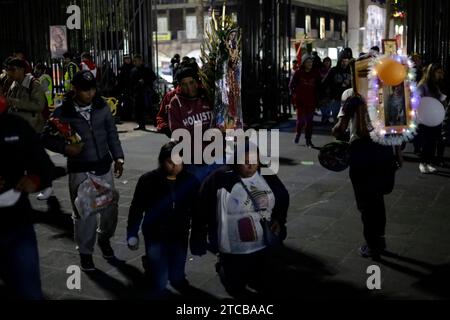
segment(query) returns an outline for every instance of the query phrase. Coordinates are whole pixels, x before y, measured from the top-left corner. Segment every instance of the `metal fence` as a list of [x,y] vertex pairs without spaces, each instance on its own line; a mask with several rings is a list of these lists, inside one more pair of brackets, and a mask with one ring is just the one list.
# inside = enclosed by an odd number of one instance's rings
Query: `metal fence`
[[[0,54],[3,59],[15,52],[19,51],[24,52],[31,62],[44,62],[48,65],[56,66],[54,71],[58,76],[59,72],[60,61],[51,59],[49,46],[50,40],[49,29],[50,25],[65,25],[68,17],[66,13],[67,7],[72,4],[80,6],[82,15],[82,30],[68,30],[68,40],[69,50],[79,57],[82,52],[90,52],[99,68],[110,68],[116,74],[123,60],[123,55],[141,53],[147,62],[152,63],[152,39],[151,26],[153,19],[151,1],[145,0],[12,0],[0,2],[0,10],[2,14],[0,33]],[[102,77],[108,77],[109,72],[103,72]]]
[[243,70],[242,74],[243,80],[243,95],[244,117],[249,123],[259,123],[267,121],[278,121],[291,115],[291,105],[289,101],[288,80],[290,73],[290,59],[286,54],[291,44],[291,0],[269,0],[265,1],[253,0],[241,1],[238,17],[239,23],[243,31]]
[[[158,3],[167,3],[172,1],[140,0],[0,0],[0,10],[2,14],[0,33],[0,53],[3,58],[18,50],[23,51],[31,62],[43,62],[52,67],[56,86],[60,86],[63,78],[61,61],[50,59],[49,41],[49,25],[65,25],[68,17],[66,10],[68,6],[74,4],[80,6],[82,15],[82,30],[68,30],[69,50],[79,57],[81,53],[87,51],[91,53],[99,68],[108,68],[116,74],[125,54],[132,53],[140,53],[148,63],[152,64],[154,51],[152,26],[156,25],[155,21]],[[290,45],[291,11],[291,0],[247,0],[245,1],[228,1],[237,6],[239,23],[243,31],[243,103],[245,112],[244,116],[247,123],[255,123],[263,121],[276,121],[290,114],[290,105],[286,78],[290,71],[289,58],[285,55]],[[99,72],[102,76],[101,83],[108,83],[109,72]],[[218,8],[223,1],[204,1],[204,5],[214,3]]]
[[408,47],[408,52],[416,52],[422,55],[426,63],[438,62],[444,65],[450,72],[450,1],[446,0],[415,0],[413,1],[406,1],[407,11],[408,33],[407,37]]

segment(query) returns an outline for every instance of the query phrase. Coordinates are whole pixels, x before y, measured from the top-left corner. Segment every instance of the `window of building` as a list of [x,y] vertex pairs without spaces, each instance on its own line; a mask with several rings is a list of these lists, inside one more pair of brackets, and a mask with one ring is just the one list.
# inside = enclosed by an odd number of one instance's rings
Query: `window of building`
[[168,18],[166,17],[158,17],[157,20],[157,31],[160,32],[168,32]]
[[197,39],[197,17],[194,15],[187,15],[186,18],[186,38],[189,39]]
[[331,35],[334,35],[335,30],[334,19],[335,18],[330,18],[330,30],[329,28]]
[[311,33],[311,17],[310,15],[306,15],[305,18],[305,33],[308,35],[312,34]]
[[346,21],[342,21],[341,24],[341,35],[342,39],[345,39],[346,35]]
[[320,20],[320,39],[325,39],[326,37],[326,22],[325,17],[321,17]]

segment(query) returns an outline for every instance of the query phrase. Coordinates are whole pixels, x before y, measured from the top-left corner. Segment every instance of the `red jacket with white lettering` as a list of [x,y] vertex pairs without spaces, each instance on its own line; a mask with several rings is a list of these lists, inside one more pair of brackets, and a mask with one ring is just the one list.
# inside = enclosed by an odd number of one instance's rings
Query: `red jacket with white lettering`
[[212,107],[203,91],[200,91],[200,95],[195,98],[189,98],[180,93],[176,93],[170,101],[168,110],[169,126],[172,133],[177,129],[181,128],[186,129],[191,133],[191,137],[193,138],[195,124],[202,124],[202,133],[210,128],[211,122],[213,116]]

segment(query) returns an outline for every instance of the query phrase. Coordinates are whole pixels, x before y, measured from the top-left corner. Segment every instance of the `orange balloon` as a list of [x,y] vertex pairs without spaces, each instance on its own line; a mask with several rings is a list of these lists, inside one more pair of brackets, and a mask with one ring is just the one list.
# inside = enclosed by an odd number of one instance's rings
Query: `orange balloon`
[[405,79],[407,75],[406,67],[393,59],[389,58],[382,58],[375,68],[377,72],[378,77],[385,85],[392,86],[397,86],[401,84]]

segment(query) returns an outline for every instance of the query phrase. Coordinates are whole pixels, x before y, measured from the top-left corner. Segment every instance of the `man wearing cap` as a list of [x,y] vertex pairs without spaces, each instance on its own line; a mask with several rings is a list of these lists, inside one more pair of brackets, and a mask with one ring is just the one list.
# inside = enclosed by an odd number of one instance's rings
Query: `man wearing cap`
[[[80,255],[82,271],[95,271],[92,256],[96,239],[96,233],[98,233],[98,244],[105,259],[114,259],[114,252],[110,244],[110,238],[114,235],[117,224],[118,207],[118,194],[114,187],[114,179],[111,169],[111,165],[114,160],[114,171],[116,178],[120,178],[123,172],[124,156],[114,119],[105,101],[96,95],[96,81],[94,75],[89,71],[81,71],[75,75],[72,82],[73,91],[69,92],[62,106],[55,111],[53,116],[68,124],[81,138],[81,144],[66,144],[65,140],[45,132],[43,138],[46,148],[52,151],[65,155],[67,159],[67,167],[69,175],[69,190],[74,212],[75,240]],[[74,204],[80,184],[88,178],[87,172],[108,183],[112,188],[115,196],[113,204],[100,211],[100,223],[97,227],[97,219],[96,214],[82,213],[78,212]]]
[[[211,121],[213,117],[212,106],[210,102],[207,98],[206,93],[203,89],[199,87],[199,80],[198,75],[192,67],[184,67],[178,70],[176,77],[180,90],[176,90],[168,105],[168,112],[169,128],[172,133],[178,129],[185,129],[190,133],[192,150],[193,151],[195,138],[194,131],[195,126],[200,125],[202,128],[202,138],[204,132],[211,127]],[[196,176],[198,180],[202,181],[208,171],[208,166],[200,164],[193,165],[194,153],[192,152],[191,164],[186,166],[188,171]]]
[[194,130],[194,125],[201,123],[204,131],[210,127],[212,116],[212,108],[210,102],[207,100],[205,92],[199,88],[198,77],[193,68],[189,67],[184,67],[178,71],[176,77],[181,89],[180,92],[176,93],[170,101],[168,110],[169,120],[169,125],[171,132],[181,128],[189,131],[193,138]]
[[26,120],[33,128],[37,133],[41,133],[45,125],[45,121],[42,113],[46,105],[46,98],[44,90],[41,87],[39,80],[34,78],[33,76],[25,71],[27,66],[24,60],[16,58],[7,61],[7,68],[8,78],[14,81],[8,91],[7,96],[8,102],[10,106],[10,112],[19,116]]

